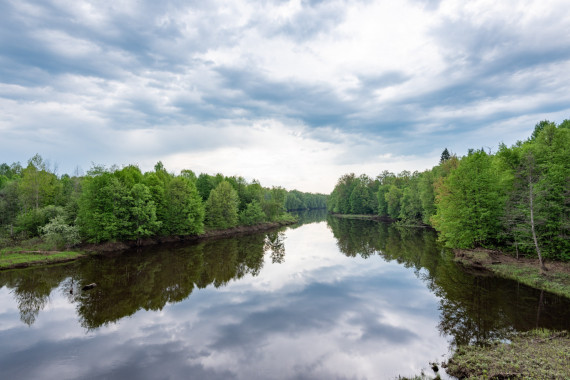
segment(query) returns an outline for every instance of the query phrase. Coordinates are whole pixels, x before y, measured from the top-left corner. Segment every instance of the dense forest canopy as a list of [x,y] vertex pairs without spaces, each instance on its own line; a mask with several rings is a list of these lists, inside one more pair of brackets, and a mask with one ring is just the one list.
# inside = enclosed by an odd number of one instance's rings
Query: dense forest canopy
[[221,174],[211,175],[203,173],[198,176],[191,170],[184,170],[178,175],[168,172],[160,162],[155,165],[154,170],[144,173],[135,165],[107,168],[95,165],[85,176],[56,175],[41,155],[35,155],[24,168],[20,163],[0,164],[0,245],[10,245],[19,240],[40,237],[46,242],[57,247],[76,245],[80,242],[131,241],[157,236],[194,235],[202,233],[205,228],[225,229],[241,225],[250,225],[280,220],[287,217],[286,211],[325,208],[327,195],[288,191],[280,187],[265,188],[256,180],[249,182],[238,176],[225,177]]
[[485,150],[469,150],[468,154],[462,157],[451,154],[447,148],[442,152],[440,163],[431,169],[421,172],[402,171],[399,175],[385,171],[373,179],[365,175],[346,174],[340,178],[329,198],[328,207],[329,212],[344,214],[374,214],[400,221],[405,224],[426,224],[435,227],[440,233],[440,237],[449,247],[470,248],[478,246],[491,247],[509,247],[513,252],[537,255],[552,259],[570,261],[570,120],[565,120],[558,125],[548,121],[538,123],[530,137],[509,147],[501,143],[496,154]]

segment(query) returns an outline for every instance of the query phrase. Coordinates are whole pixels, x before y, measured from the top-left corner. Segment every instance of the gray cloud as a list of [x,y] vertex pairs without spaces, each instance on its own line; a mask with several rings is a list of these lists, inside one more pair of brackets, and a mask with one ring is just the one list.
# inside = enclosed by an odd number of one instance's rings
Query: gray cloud
[[[298,9],[283,1],[228,2],[144,1],[107,5],[80,2],[32,1],[6,1],[0,4],[0,134],[0,162],[23,161],[37,152],[62,163],[68,172],[82,156],[88,161],[142,159],[156,161],[170,154],[214,149],[232,144],[217,133],[197,133],[196,125],[220,131],[230,125],[242,127],[244,137],[251,126],[263,120],[273,120],[288,129],[301,125],[308,131],[303,135],[326,144],[337,144],[340,137],[327,131],[336,131],[353,136],[352,142],[362,141],[330,162],[331,166],[375,159],[378,153],[401,157],[430,157],[446,146],[493,145],[506,138],[509,144],[531,132],[534,122],[521,126],[516,136],[510,126],[522,119],[537,122],[545,117],[562,118],[569,113],[568,68],[570,61],[569,22],[559,17],[563,4],[532,4],[544,11],[526,14],[524,9],[502,10],[499,4],[477,14],[479,5],[449,11],[446,1],[419,0],[401,4],[405,13],[389,15],[396,22],[417,22],[407,17],[420,12],[424,20],[432,20],[418,38],[431,53],[426,53],[397,33],[393,25],[369,24],[351,30],[352,14],[362,9],[378,12],[375,2],[302,1]],[[121,151],[115,136],[126,131],[152,132],[157,142],[147,155]],[[410,54],[399,64],[391,63],[400,48]],[[479,132],[494,125],[496,136]],[[171,131],[184,131],[179,139],[171,139]],[[394,45],[382,46],[386,34]],[[417,63],[415,54],[426,61]]]

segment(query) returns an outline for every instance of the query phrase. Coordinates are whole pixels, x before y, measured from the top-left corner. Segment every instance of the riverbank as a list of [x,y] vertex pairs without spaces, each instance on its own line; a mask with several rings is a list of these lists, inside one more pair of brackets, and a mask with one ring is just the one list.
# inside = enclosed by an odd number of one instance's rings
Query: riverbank
[[108,242],[97,244],[83,244],[79,246],[73,251],[63,251],[41,250],[19,247],[8,247],[0,250],[0,270],[23,268],[31,266],[68,262],[73,261],[91,254],[105,253],[125,250],[139,246],[147,246],[179,242],[197,242],[212,239],[234,237],[259,232],[267,231],[289,225],[295,224],[297,220],[283,220],[275,222],[269,222],[251,226],[239,226],[232,228],[221,230],[209,230],[199,235],[183,235],[160,237],[144,239],[137,244],[137,241],[115,242]]
[[87,252],[79,251],[40,251],[24,250],[17,247],[12,248],[5,248],[0,251],[0,270],[22,268],[37,265],[42,265],[66,262],[75,260],[88,254]]
[[445,365],[447,374],[463,379],[570,379],[570,337],[567,331],[555,332],[541,329],[516,334],[507,342],[494,342],[487,346],[460,346]]
[[538,259],[524,258],[515,259],[515,257],[496,251],[484,249],[464,250],[456,249],[455,251],[455,260],[463,265],[467,268],[478,271],[489,271],[501,277],[512,279],[532,287],[570,298],[570,263],[558,262],[554,262],[550,261],[545,264],[548,270],[545,275],[541,275],[539,270]]

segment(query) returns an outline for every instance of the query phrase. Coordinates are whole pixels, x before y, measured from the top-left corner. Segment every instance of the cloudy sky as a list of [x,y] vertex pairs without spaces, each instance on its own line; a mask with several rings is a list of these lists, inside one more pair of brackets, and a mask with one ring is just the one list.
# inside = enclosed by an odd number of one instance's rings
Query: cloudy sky
[[58,173],[71,172],[78,166],[85,172],[93,164],[136,164],[149,171],[159,159],[174,173],[182,169],[259,179],[264,186],[280,185],[305,191],[330,193],[339,176],[350,171],[375,176],[383,170],[423,170],[436,164],[444,147],[462,156],[470,147],[496,149],[500,141],[510,144],[529,136],[536,122],[547,119],[558,122],[570,117],[570,8],[567,0],[508,1],[464,0],[318,1],[185,1],[117,0],[113,1],[3,0],[0,4],[0,162],[25,162],[37,152],[57,167]]

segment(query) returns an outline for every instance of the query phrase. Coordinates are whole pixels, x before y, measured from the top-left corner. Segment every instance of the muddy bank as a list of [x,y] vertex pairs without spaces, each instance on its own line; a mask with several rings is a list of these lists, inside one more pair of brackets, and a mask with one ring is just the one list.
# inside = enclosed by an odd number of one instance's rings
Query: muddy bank
[[285,221],[283,222],[271,222],[250,226],[238,226],[233,228],[221,230],[210,230],[198,235],[180,235],[148,238],[141,240],[137,245],[137,241],[115,242],[108,242],[96,244],[84,244],[80,246],[81,250],[92,252],[109,252],[120,251],[140,246],[149,246],[168,243],[187,242],[196,242],[211,239],[232,237],[270,230],[289,225],[295,224],[295,221]]

